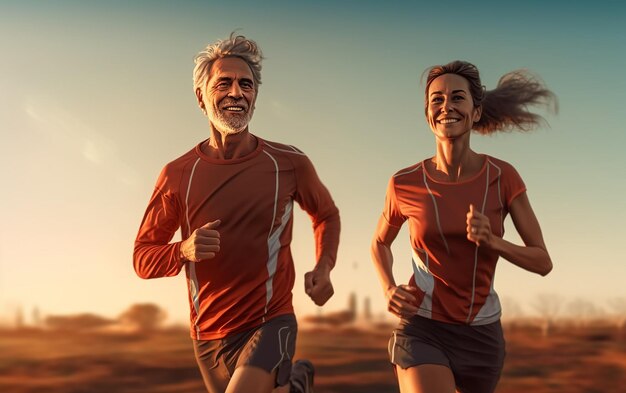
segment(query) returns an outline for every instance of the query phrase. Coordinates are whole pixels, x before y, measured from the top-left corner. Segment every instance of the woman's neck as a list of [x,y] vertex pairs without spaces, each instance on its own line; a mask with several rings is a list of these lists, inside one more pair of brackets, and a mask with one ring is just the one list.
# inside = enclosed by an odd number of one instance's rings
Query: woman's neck
[[451,182],[455,182],[469,178],[479,172],[482,167],[484,160],[481,155],[471,150],[469,143],[469,137],[467,140],[437,141],[436,150],[436,154],[431,160],[430,173],[435,179]]

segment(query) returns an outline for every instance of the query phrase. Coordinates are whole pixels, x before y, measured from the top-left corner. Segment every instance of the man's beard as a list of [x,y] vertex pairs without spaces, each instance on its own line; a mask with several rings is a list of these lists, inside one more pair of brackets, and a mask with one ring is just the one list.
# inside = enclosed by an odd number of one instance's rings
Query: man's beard
[[251,119],[253,110],[248,108],[246,112],[240,115],[231,116],[225,113],[221,110],[219,108],[213,107],[209,115],[209,120],[221,131],[228,135],[240,133],[246,129]]

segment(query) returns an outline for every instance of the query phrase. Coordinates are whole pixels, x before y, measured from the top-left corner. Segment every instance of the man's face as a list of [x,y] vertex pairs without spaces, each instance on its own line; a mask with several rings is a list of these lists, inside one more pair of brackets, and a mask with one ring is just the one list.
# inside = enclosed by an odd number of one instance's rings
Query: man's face
[[246,130],[253,114],[256,97],[256,87],[251,69],[245,61],[236,57],[216,59],[211,68],[209,80],[206,86],[201,92],[199,88],[196,92],[200,108],[205,108],[210,122],[221,134],[235,134]]

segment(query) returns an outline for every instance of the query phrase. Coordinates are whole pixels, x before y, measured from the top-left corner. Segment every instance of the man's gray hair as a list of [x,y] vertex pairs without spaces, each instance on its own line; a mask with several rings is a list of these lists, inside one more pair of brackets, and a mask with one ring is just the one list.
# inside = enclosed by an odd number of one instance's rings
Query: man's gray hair
[[236,57],[245,61],[250,68],[253,74],[256,91],[261,83],[261,62],[263,58],[262,53],[256,42],[247,38],[242,35],[236,35],[232,32],[229,38],[217,41],[209,45],[203,50],[197,54],[194,60],[195,64],[193,75],[194,91],[205,88],[208,81],[212,65],[217,59],[229,57]]

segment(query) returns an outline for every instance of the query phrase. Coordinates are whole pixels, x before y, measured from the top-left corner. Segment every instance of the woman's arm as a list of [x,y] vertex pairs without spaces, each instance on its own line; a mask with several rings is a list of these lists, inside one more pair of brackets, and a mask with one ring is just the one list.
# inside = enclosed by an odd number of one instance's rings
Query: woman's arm
[[417,293],[417,289],[406,285],[397,286],[394,279],[392,270],[393,262],[393,256],[390,248],[400,229],[388,224],[385,218],[382,215],[379,220],[376,233],[372,242],[371,251],[372,259],[376,269],[386,298],[388,302],[388,311],[399,317],[408,317],[417,313],[417,301],[415,296]]
[[545,245],[540,226],[525,191],[513,200],[510,207],[510,213],[516,229],[526,246],[521,246],[514,244],[495,235],[491,231],[488,217],[474,210],[471,205],[467,217],[467,238],[478,245],[489,247],[495,251],[501,256],[516,265],[526,270],[545,276],[553,269],[552,262]]

